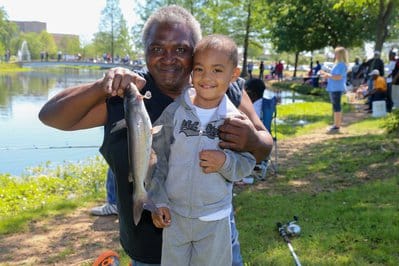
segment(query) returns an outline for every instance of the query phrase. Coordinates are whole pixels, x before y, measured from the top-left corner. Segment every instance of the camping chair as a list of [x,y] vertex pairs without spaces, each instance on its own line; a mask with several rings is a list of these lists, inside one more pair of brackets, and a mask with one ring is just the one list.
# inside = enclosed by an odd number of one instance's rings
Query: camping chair
[[[272,156],[273,155],[269,155],[268,159],[266,159],[267,166],[271,165],[270,166],[274,173],[275,174],[277,174],[277,157],[278,153],[277,146],[277,136],[276,132],[277,130],[276,123],[277,107],[276,109],[277,102],[277,98],[278,97],[274,96],[271,98],[263,98],[262,101],[262,121],[269,132],[272,136],[273,140],[273,148],[272,153],[274,150],[274,161],[273,163]],[[272,123],[273,120],[274,122],[274,134],[273,134],[271,129]]]

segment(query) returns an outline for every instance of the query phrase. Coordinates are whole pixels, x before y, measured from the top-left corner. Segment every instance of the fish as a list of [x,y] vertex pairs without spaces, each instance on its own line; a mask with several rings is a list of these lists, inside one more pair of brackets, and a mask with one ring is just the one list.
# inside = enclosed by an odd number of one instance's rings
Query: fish
[[124,96],[124,107],[125,115],[124,119],[127,127],[128,156],[129,162],[129,181],[134,182],[133,201],[133,217],[135,225],[139,223],[142,215],[143,207],[152,205],[151,201],[148,197],[145,187],[145,181],[149,178],[156,163],[156,156],[152,149],[152,136],[160,131],[162,126],[158,126],[152,129],[152,124],[149,116],[144,104],[144,99],[151,99],[151,92],[147,91],[143,96],[133,82],[130,85],[126,88]]

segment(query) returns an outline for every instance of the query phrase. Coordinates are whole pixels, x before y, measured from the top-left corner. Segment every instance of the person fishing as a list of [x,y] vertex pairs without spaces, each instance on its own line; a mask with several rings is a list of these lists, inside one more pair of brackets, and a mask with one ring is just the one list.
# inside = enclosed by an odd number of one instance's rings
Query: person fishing
[[[196,44],[202,37],[199,23],[188,11],[181,7],[174,5],[161,8],[150,16],[144,27],[142,38],[144,46],[147,69],[138,73],[122,68],[117,68],[109,70],[104,77],[93,82],[68,88],[60,92],[48,101],[40,110],[39,119],[46,125],[63,130],[76,130],[104,126],[104,138],[100,151],[115,175],[117,186],[117,200],[119,215],[120,241],[124,250],[133,261],[133,265],[159,264],[161,260],[162,230],[153,225],[150,212],[144,211],[140,221],[136,227],[133,220],[132,203],[133,184],[128,181],[129,172],[127,134],[127,130],[120,130],[111,134],[111,130],[117,122],[124,118],[123,99],[124,91],[132,81],[140,89],[143,95],[150,90],[152,97],[144,102],[152,123],[156,121],[164,109],[178,97],[186,86],[190,84],[190,74],[192,69],[193,51]],[[234,104],[245,113],[225,120],[224,124],[219,128],[221,140],[219,144],[221,148],[226,148],[238,151],[247,151],[253,154],[257,161],[261,161],[268,156],[272,148],[273,140],[254,111],[249,97],[236,83],[232,83],[229,87],[227,94]],[[233,221],[231,225],[233,248],[233,264],[242,265],[239,249],[237,232]]]

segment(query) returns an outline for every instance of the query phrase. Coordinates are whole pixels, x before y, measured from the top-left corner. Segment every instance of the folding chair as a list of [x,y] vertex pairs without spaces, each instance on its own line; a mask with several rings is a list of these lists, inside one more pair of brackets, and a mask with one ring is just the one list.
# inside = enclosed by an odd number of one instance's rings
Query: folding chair
[[[278,97],[274,96],[271,98],[263,98],[262,101],[262,121],[269,132],[272,136],[273,140],[273,148],[272,152],[274,151],[274,161],[273,163],[272,158],[271,154],[266,161],[268,166],[270,165],[275,175],[276,173],[277,175],[277,158],[278,154],[277,145],[277,129],[276,125],[277,107],[276,109],[277,102],[277,98]],[[272,123],[273,120],[274,122],[274,134],[273,134],[271,129]]]

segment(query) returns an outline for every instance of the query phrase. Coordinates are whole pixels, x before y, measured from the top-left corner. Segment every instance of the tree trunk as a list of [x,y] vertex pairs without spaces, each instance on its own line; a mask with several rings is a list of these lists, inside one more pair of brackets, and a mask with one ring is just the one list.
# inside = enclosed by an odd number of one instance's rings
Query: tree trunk
[[375,50],[380,51],[382,51],[383,45],[384,42],[388,35],[388,24],[389,26],[391,16],[395,7],[395,5],[394,0],[390,0],[385,7],[385,2],[384,0],[380,0],[379,3],[379,13],[376,28],[376,33]]
[[299,52],[297,52],[299,51],[295,52],[295,58],[294,69],[293,78],[297,77],[296,76],[297,68],[299,57]]
[[247,11],[246,30],[244,40],[243,62],[241,73],[241,75],[240,76],[245,78],[248,76],[247,67],[247,61],[249,38],[250,27],[251,13],[251,2],[253,1],[249,1],[247,4]]

